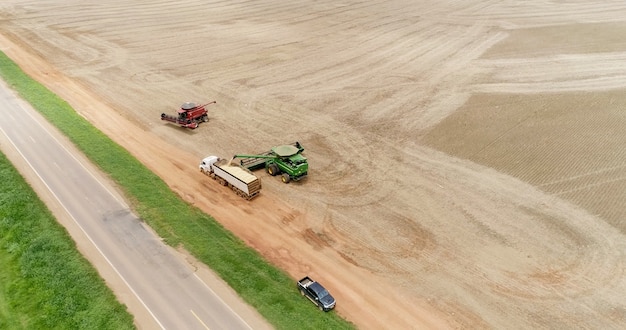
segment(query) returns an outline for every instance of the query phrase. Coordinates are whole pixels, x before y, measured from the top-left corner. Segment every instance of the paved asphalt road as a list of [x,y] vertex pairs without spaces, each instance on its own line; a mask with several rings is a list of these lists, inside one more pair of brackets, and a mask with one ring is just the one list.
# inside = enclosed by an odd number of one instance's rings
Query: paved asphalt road
[[122,280],[154,319],[146,328],[179,329],[251,329],[251,327],[193,272],[189,265],[173,254],[154,234],[147,230],[137,217],[131,213],[128,207],[97,171],[88,170],[89,166],[74,156],[71,146],[66,147],[60,142],[47,122],[23,101],[17,100],[12,92],[7,90],[5,84],[0,81],[0,132],[18,152],[63,208],[77,224]]

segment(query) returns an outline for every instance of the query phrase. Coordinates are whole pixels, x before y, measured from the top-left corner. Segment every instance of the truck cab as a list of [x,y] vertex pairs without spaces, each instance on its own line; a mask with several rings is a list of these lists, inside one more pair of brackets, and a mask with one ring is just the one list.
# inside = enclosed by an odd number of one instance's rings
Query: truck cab
[[220,158],[216,156],[209,156],[205,158],[204,158],[199,165],[199,168],[201,172],[206,174],[211,173],[213,172],[212,167],[213,164],[220,160]]

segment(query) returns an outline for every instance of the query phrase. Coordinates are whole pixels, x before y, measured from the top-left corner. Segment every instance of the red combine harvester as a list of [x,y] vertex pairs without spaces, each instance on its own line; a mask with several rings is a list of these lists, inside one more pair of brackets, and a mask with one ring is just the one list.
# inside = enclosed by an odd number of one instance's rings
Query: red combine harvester
[[177,115],[175,116],[168,115],[164,113],[161,114],[161,120],[163,120],[178,124],[182,127],[194,129],[198,127],[200,122],[208,122],[208,118],[207,111],[205,107],[210,104],[216,103],[216,100],[206,104],[201,105],[197,105],[192,102],[187,102],[181,105],[180,109],[177,111]]

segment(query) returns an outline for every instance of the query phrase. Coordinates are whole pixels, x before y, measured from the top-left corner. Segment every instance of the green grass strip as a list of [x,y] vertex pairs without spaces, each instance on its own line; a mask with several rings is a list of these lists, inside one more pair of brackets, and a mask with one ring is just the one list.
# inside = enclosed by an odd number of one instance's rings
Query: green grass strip
[[185,202],[177,195],[157,176],[144,166],[124,149],[114,142],[79,115],[63,100],[27,75],[4,54],[0,52],[0,74],[7,83],[69,138],[81,150],[119,185],[133,205],[134,211],[156,231],[171,246],[183,245],[189,252],[212,269],[234,289],[243,299],[255,308],[272,324],[279,329],[350,329],[354,326],[333,312],[323,313],[319,311],[307,300],[299,295],[294,282],[286,273],[268,263],[254,250],[250,248],[211,217]]
[[134,329],[133,318],[126,309],[116,298],[92,266],[77,250],[71,238],[4,155],[0,152],[0,235],[0,329]]

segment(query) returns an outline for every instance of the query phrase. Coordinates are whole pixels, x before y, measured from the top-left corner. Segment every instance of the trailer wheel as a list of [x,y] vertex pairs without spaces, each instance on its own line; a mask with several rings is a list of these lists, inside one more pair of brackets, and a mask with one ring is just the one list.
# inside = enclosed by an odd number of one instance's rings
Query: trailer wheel
[[275,176],[275,175],[279,174],[279,170],[278,166],[274,164],[270,164],[267,169],[267,171],[271,176]]
[[291,178],[290,177],[287,173],[283,173],[281,178],[282,182],[286,184],[290,182]]

